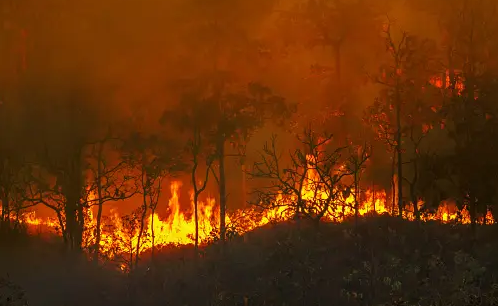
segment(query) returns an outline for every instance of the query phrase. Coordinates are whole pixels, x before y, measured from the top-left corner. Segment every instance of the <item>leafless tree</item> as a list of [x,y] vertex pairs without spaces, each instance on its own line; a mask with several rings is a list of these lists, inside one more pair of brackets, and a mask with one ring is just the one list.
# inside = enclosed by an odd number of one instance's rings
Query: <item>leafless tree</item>
[[342,168],[342,154],[347,147],[331,148],[332,135],[328,134],[319,135],[309,128],[298,138],[303,145],[305,149],[297,149],[293,152],[289,152],[290,163],[284,166],[281,153],[277,151],[276,136],[272,137],[270,143],[266,143],[260,155],[262,160],[255,163],[251,175],[254,178],[264,179],[268,182],[265,187],[255,190],[259,200],[259,204],[266,208],[275,208],[281,206],[291,208],[295,217],[303,216],[317,222],[321,220],[329,210],[334,206],[344,190],[343,179],[352,173]]
[[346,163],[347,172],[351,173],[353,177],[353,195],[354,201],[355,223],[357,224],[359,216],[359,210],[361,190],[360,183],[363,172],[366,167],[366,163],[369,159],[371,155],[371,148],[366,142],[362,145],[351,145],[349,148],[349,156]]
[[132,172],[132,167],[123,156],[119,156],[119,154],[112,154],[119,150],[122,144],[122,140],[112,137],[109,132],[104,138],[90,146],[90,152],[88,157],[90,165],[90,182],[88,188],[89,192],[95,197],[89,199],[88,207],[97,206],[97,210],[96,223],[94,231],[94,243],[92,248],[93,260],[98,262],[101,237],[103,207],[105,203],[112,201],[118,201],[128,199],[137,193],[135,178]]

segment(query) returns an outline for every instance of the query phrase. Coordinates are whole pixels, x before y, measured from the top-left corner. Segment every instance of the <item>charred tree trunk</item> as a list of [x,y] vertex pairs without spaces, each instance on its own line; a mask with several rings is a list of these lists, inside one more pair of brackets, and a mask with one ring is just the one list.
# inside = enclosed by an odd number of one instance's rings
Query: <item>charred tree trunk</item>
[[93,261],[98,262],[99,255],[100,251],[101,231],[101,223],[103,208],[103,198],[102,181],[103,171],[102,166],[103,150],[103,146],[104,145],[100,144],[98,152],[97,161],[98,162],[97,169],[97,187],[98,205],[98,209],[96,222],[95,239],[94,250],[94,254]]
[[139,230],[137,238],[137,243],[135,253],[135,267],[139,266],[138,265],[139,258],[140,252],[141,242],[145,225],[145,220],[147,212],[147,207],[148,185],[149,187],[148,181],[148,177],[145,171],[146,171],[145,168],[142,168],[142,183],[143,193],[142,202],[143,200],[142,206],[142,210],[140,218],[140,223]]
[[359,189],[358,191],[359,185],[359,179],[358,170],[360,169],[355,169],[354,176],[354,195],[353,193],[354,198],[354,202],[355,220],[355,226],[356,228],[358,224],[359,212],[359,206],[358,199]]
[[226,191],[225,163],[225,141],[224,137],[219,137],[217,144],[217,148],[219,164],[219,183],[220,205],[220,239],[223,244],[226,240],[226,210],[227,206]]
[[195,239],[194,244],[196,257],[198,253],[199,237],[198,214],[198,200],[199,192],[197,187],[196,176],[196,172],[198,167],[198,163],[196,154],[194,152],[194,164],[192,169],[191,176],[192,185],[194,189],[193,199],[194,209],[195,234]]
[[403,206],[402,183],[403,174],[402,151],[402,137],[401,114],[401,95],[400,91],[399,84],[396,84],[395,93],[396,95],[395,99],[396,99],[395,103],[396,111],[396,144],[397,162],[398,182],[397,195],[398,201],[399,217],[402,218],[403,216]]
[[396,199],[395,201],[396,191],[396,184],[394,176],[395,172],[396,164],[396,152],[395,150],[392,157],[391,170],[391,183],[392,187],[391,191],[392,201],[391,215],[395,216],[394,215],[395,213]]
[[420,222],[420,213],[418,205],[418,200],[416,188],[418,181],[418,166],[417,157],[413,160],[413,164],[414,176],[412,181],[410,184],[410,194],[411,200],[413,204],[415,219]]
[[414,210],[414,215],[416,220],[419,221],[420,221],[420,212],[418,206],[418,201],[415,190],[414,184],[410,184],[410,194],[411,200],[413,204]]
[[194,204],[194,210],[195,228],[195,246],[196,254],[198,253],[199,241],[199,235],[198,208],[198,196],[197,192],[194,192],[194,200],[193,198]]
[[72,157],[68,162],[67,167],[61,175],[63,176],[59,179],[63,180],[62,192],[65,198],[65,204],[64,211],[66,219],[66,227],[67,239],[70,249],[77,251],[81,251],[82,247],[84,227],[85,223],[82,199],[82,193],[84,185],[81,155],[81,150],[77,149]]
[[154,220],[156,218],[154,218],[156,206],[154,202],[153,206],[151,203],[151,257],[152,261],[154,259],[155,251],[155,239]]
[[83,237],[85,225],[85,219],[84,208],[81,197],[81,193],[79,191],[78,193],[77,208],[76,213],[77,211],[77,224],[75,236],[75,244],[74,249],[78,251],[81,251],[83,246]]
[[58,211],[56,212],[59,224],[61,230],[61,234],[63,239],[64,245],[68,245],[68,238],[67,229],[65,225],[61,211]]
[[241,161],[241,171],[242,179],[241,177],[242,183],[242,187],[241,185],[242,193],[242,201],[244,208],[247,204],[247,191],[246,172],[246,164],[245,157],[242,157],[240,163]]
[[77,235],[78,230],[77,229],[78,223],[77,218],[77,208],[79,201],[73,190],[73,192],[69,191],[70,194],[66,195],[65,213],[66,221],[66,228],[67,240],[69,244],[69,248],[73,250],[75,249],[78,240]]

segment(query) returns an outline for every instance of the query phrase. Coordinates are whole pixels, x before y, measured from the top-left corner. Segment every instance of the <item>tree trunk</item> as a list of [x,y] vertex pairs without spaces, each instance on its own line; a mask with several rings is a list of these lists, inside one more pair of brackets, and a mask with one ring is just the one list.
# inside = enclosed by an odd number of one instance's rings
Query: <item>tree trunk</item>
[[[146,188],[144,188],[143,193],[143,201],[142,206],[143,204],[143,209],[142,213],[140,217],[140,225],[137,239],[137,243],[135,253],[135,267],[139,266],[138,265],[139,257],[140,253],[141,241],[143,233],[145,226],[145,221],[147,210],[147,192]],[[144,181],[141,186],[145,186]],[[142,181],[143,179],[143,175],[142,175]]]
[[69,248],[73,250],[75,239],[76,217],[76,204],[74,199],[75,198],[71,199],[71,196],[67,196],[66,199],[65,212],[66,224],[66,228],[67,240],[69,244]]
[[420,221],[420,212],[418,208],[418,200],[415,192],[415,188],[412,183],[412,185],[410,187],[410,191],[411,199],[412,203],[413,203],[415,220],[418,221]]
[[154,221],[154,216],[156,207],[155,202],[153,205],[151,202],[151,257],[152,261],[154,259],[155,247],[155,238]]
[[359,183],[358,172],[359,170],[357,166],[354,173],[354,202],[355,220],[355,226],[356,228],[358,224],[359,212],[358,193],[358,187]]
[[[99,199],[97,216],[96,225],[95,243],[94,246],[94,256],[93,261],[98,262],[99,253],[100,253],[101,232],[101,222],[103,210],[103,205],[101,195],[99,194]],[[101,193],[100,189],[99,193]]]
[[417,195],[416,188],[418,181],[418,164],[417,160],[418,156],[416,156],[413,162],[413,165],[414,175],[412,183],[410,185],[410,192],[411,200],[413,204],[414,210],[415,219],[420,222],[420,212],[418,206],[418,199]]
[[194,199],[193,197],[194,205],[194,211],[195,229],[195,248],[196,256],[198,255],[199,237],[199,233],[198,214],[198,196],[199,196],[197,191],[194,191]]
[[81,194],[82,193],[78,192],[78,199],[76,203],[76,223],[77,225],[75,231],[75,242],[74,249],[78,251],[81,251],[83,246],[83,238],[85,223],[85,218],[83,204],[81,198]]
[[100,252],[101,230],[101,223],[103,208],[102,182],[102,155],[103,147],[102,143],[99,147],[99,150],[97,160],[98,164],[97,169],[97,187],[98,205],[98,209],[96,223],[95,239],[94,250],[94,259],[93,257],[94,262],[98,262],[99,252]]
[[220,239],[223,244],[226,240],[226,209],[227,205],[226,192],[226,188],[225,165],[225,141],[223,136],[218,139],[217,147],[219,162],[219,183],[220,205]]
[[63,185],[62,191],[66,201],[64,210],[66,219],[66,231],[70,249],[77,251],[81,251],[82,249],[83,235],[85,222],[84,217],[83,204],[81,200],[84,182],[82,168],[81,152],[78,148],[68,163],[67,173],[62,174]]
[[67,240],[69,244],[70,249],[75,250],[81,250],[83,237],[83,232],[84,218],[82,210],[82,206],[80,202],[80,198],[79,194],[74,187],[65,194],[66,200],[65,210],[66,224],[66,231],[68,239]]
[[61,211],[56,211],[56,214],[58,219],[59,225],[61,229],[61,234],[63,239],[64,245],[68,245],[68,238],[67,229],[64,223]]
[[241,161],[242,186],[241,185],[242,193],[242,202],[244,207],[248,206],[247,205],[247,191],[246,172],[246,167],[245,160],[244,157]]
[[395,198],[396,194],[396,184],[394,176],[395,175],[396,157],[396,150],[393,154],[391,166],[391,175],[392,179],[391,180],[392,190],[391,194],[392,198],[392,202],[391,215],[393,215],[394,217],[395,211],[395,206],[396,202]]
[[402,147],[401,140],[402,142],[401,121],[401,102],[400,89],[398,83],[396,86],[396,102],[395,100],[396,108],[396,149],[397,157],[398,187],[398,191],[397,195],[398,201],[399,217],[402,218],[403,216],[403,200],[402,189],[403,173],[402,153]]

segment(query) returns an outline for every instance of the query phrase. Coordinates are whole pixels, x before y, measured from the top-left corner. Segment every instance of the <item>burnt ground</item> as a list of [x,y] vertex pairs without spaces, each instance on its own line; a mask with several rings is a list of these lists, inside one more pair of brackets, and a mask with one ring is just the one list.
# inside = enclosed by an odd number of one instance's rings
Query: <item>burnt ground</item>
[[195,261],[192,248],[166,249],[159,252],[152,263],[148,258],[144,258],[142,267],[132,276],[90,264],[80,257],[63,253],[60,243],[34,237],[23,236],[4,238],[0,241],[0,274],[23,289],[7,288],[5,283],[0,283],[0,305],[10,305],[4,301],[8,293],[24,291],[30,305],[182,305],[303,305],[307,306],[322,305],[498,305],[498,282],[495,278],[498,270],[498,228],[494,225],[479,227],[474,237],[467,225],[443,225],[436,222],[418,224],[386,216],[362,218],[356,227],[354,222],[338,224],[322,224],[318,227],[308,224],[286,223],[265,226],[229,242],[222,252],[220,245],[212,245],[203,250],[203,257]]

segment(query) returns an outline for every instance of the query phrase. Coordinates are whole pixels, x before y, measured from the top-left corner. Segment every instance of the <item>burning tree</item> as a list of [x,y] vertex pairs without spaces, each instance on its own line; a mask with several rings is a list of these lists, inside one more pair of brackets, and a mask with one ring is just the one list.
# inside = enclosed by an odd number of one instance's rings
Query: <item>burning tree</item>
[[[430,78],[438,71],[437,51],[434,41],[420,38],[402,31],[399,40],[395,39],[392,30],[392,25],[389,21],[384,28],[386,46],[388,57],[388,63],[383,66],[381,75],[373,77],[373,81],[384,86],[381,92],[381,96],[366,111],[366,122],[373,127],[379,139],[393,152],[393,206],[396,201],[399,217],[403,216],[404,201],[403,192],[403,181],[408,179],[403,174],[406,142],[409,142],[413,149],[414,155],[410,161],[414,166],[415,173],[409,182],[411,187],[416,215],[419,216],[415,192],[418,167],[416,161],[420,153],[420,144],[424,136],[430,129],[434,119],[426,115],[430,112],[434,113],[437,108],[432,103],[436,101],[432,95],[430,83]],[[395,164],[397,169],[397,180],[395,185],[394,180]],[[415,137],[416,131],[420,133]]]
[[[209,115],[212,108],[210,105],[195,95],[184,93],[182,97],[181,107],[177,109],[166,111],[161,118],[163,124],[173,125],[174,128],[185,134],[188,140],[187,149],[191,159],[191,182],[193,189],[193,195],[195,230],[194,244],[197,252],[199,241],[199,216],[198,209],[200,196],[207,186],[210,172],[215,158],[214,153],[214,147],[210,136],[212,132],[211,122],[209,122]],[[198,173],[201,169],[201,159],[205,160],[205,169],[201,179]]]
[[135,250],[135,261],[134,265],[138,266],[139,256],[142,250],[142,237],[146,228],[145,220],[150,209],[151,221],[150,227],[151,231],[152,253],[153,255],[155,247],[154,217],[161,192],[162,182],[166,176],[182,169],[183,165],[177,155],[176,145],[171,141],[161,139],[154,135],[145,135],[138,133],[134,133],[128,140],[123,149],[126,151],[126,158],[128,162],[134,165],[137,174],[136,179],[136,183],[138,187],[137,192],[142,196],[142,203],[138,211],[139,215],[137,233],[137,238]]
[[[104,150],[104,143],[109,143],[104,128],[109,126],[108,117],[102,117],[94,97],[89,94],[87,83],[80,79],[69,78],[73,83],[61,89],[48,80],[44,83],[27,77],[22,86],[23,91],[20,100],[26,108],[26,120],[32,123],[25,131],[30,141],[29,148],[30,154],[25,158],[30,170],[30,179],[33,183],[27,186],[28,193],[25,199],[34,204],[42,204],[52,209],[56,213],[64,240],[71,249],[80,250],[84,247],[85,231],[88,224],[88,211],[91,205],[97,205],[121,196],[116,190],[114,183],[120,184],[115,179],[121,164],[115,169],[106,162],[113,158],[107,155],[110,151]],[[95,192],[100,197],[97,201],[89,196]],[[101,194],[97,193],[100,184]]]
[[353,185],[352,183],[353,190],[354,208],[355,222],[357,223],[359,215],[360,201],[361,190],[360,185],[362,175],[366,167],[366,163],[369,159],[371,155],[371,147],[366,142],[362,145],[355,145],[351,144],[349,148],[349,157],[346,162],[346,166],[347,172],[353,176]]
[[[12,229],[19,225],[22,210],[31,204],[23,201],[24,194],[28,183],[26,172],[29,167],[25,164],[29,157],[26,150],[29,146],[25,136],[25,126],[27,122],[23,116],[23,105],[16,100],[15,92],[16,88],[3,77],[7,76],[11,76],[14,71],[3,71],[4,76],[0,77],[0,200],[2,203],[0,209],[0,231]],[[5,50],[0,50],[0,54],[7,55],[1,51],[7,51],[5,47]],[[10,65],[3,65],[4,69]]]
[[347,191],[343,179],[353,173],[345,168],[342,153],[348,148],[344,147],[335,148],[331,146],[332,135],[326,134],[320,135],[307,128],[298,139],[304,148],[299,148],[289,154],[290,161],[288,165],[282,165],[282,155],[277,149],[276,136],[273,136],[270,143],[266,143],[261,154],[261,161],[255,163],[251,174],[253,178],[265,179],[268,183],[262,188],[255,189],[260,205],[267,209],[275,209],[280,210],[288,216],[293,215],[297,217],[303,216],[318,222],[330,211],[334,211],[338,202]]
[[38,189],[39,201],[55,210],[64,221],[61,227],[64,239],[71,249],[78,250],[82,248],[85,225],[85,207],[87,207],[87,190],[85,174],[88,168],[84,158],[85,151],[91,135],[93,126],[92,121],[96,119],[95,114],[81,97],[88,97],[79,88],[66,92],[42,97],[48,99],[53,99],[49,104],[54,108],[41,107],[43,101],[38,101],[37,105],[31,105],[36,113],[32,118],[37,128],[44,127],[43,133],[36,144],[40,145],[36,152],[35,161],[38,165]]
[[[238,146],[246,144],[253,132],[264,124],[267,119],[275,118],[278,123],[282,123],[286,117],[293,113],[294,108],[281,97],[274,94],[269,88],[256,83],[240,86],[231,78],[229,73],[217,72],[206,77],[184,80],[181,84],[182,91],[180,95],[181,104],[177,108],[166,111],[162,119],[163,123],[172,124],[174,128],[188,133],[189,144],[193,165],[192,171],[197,171],[198,159],[201,153],[201,145],[208,149],[207,156],[208,167],[218,183],[220,199],[220,240],[224,241],[226,233],[226,187],[225,158],[229,156],[241,157],[239,151],[234,154],[227,153],[227,142]],[[218,174],[212,166],[213,159],[217,162]],[[204,183],[201,183],[201,188],[197,189],[197,193],[202,192]],[[202,139],[206,144],[200,144]],[[204,182],[208,179],[206,174]],[[209,152],[211,147],[214,152]]]
[[93,254],[93,258],[96,262],[99,257],[102,229],[102,217],[104,204],[108,202],[124,200],[129,198],[136,194],[137,190],[135,182],[135,176],[132,172],[132,166],[123,154],[123,150],[124,141],[118,137],[113,136],[113,132],[109,129],[105,136],[100,140],[90,145],[89,152],[86,158],[90,164],[89,171],[90,171],[88,188],[89,192],[92,196],[88,204],[89,208],[97,206],[97,213],[94,232],[94,242],[92,250]]

